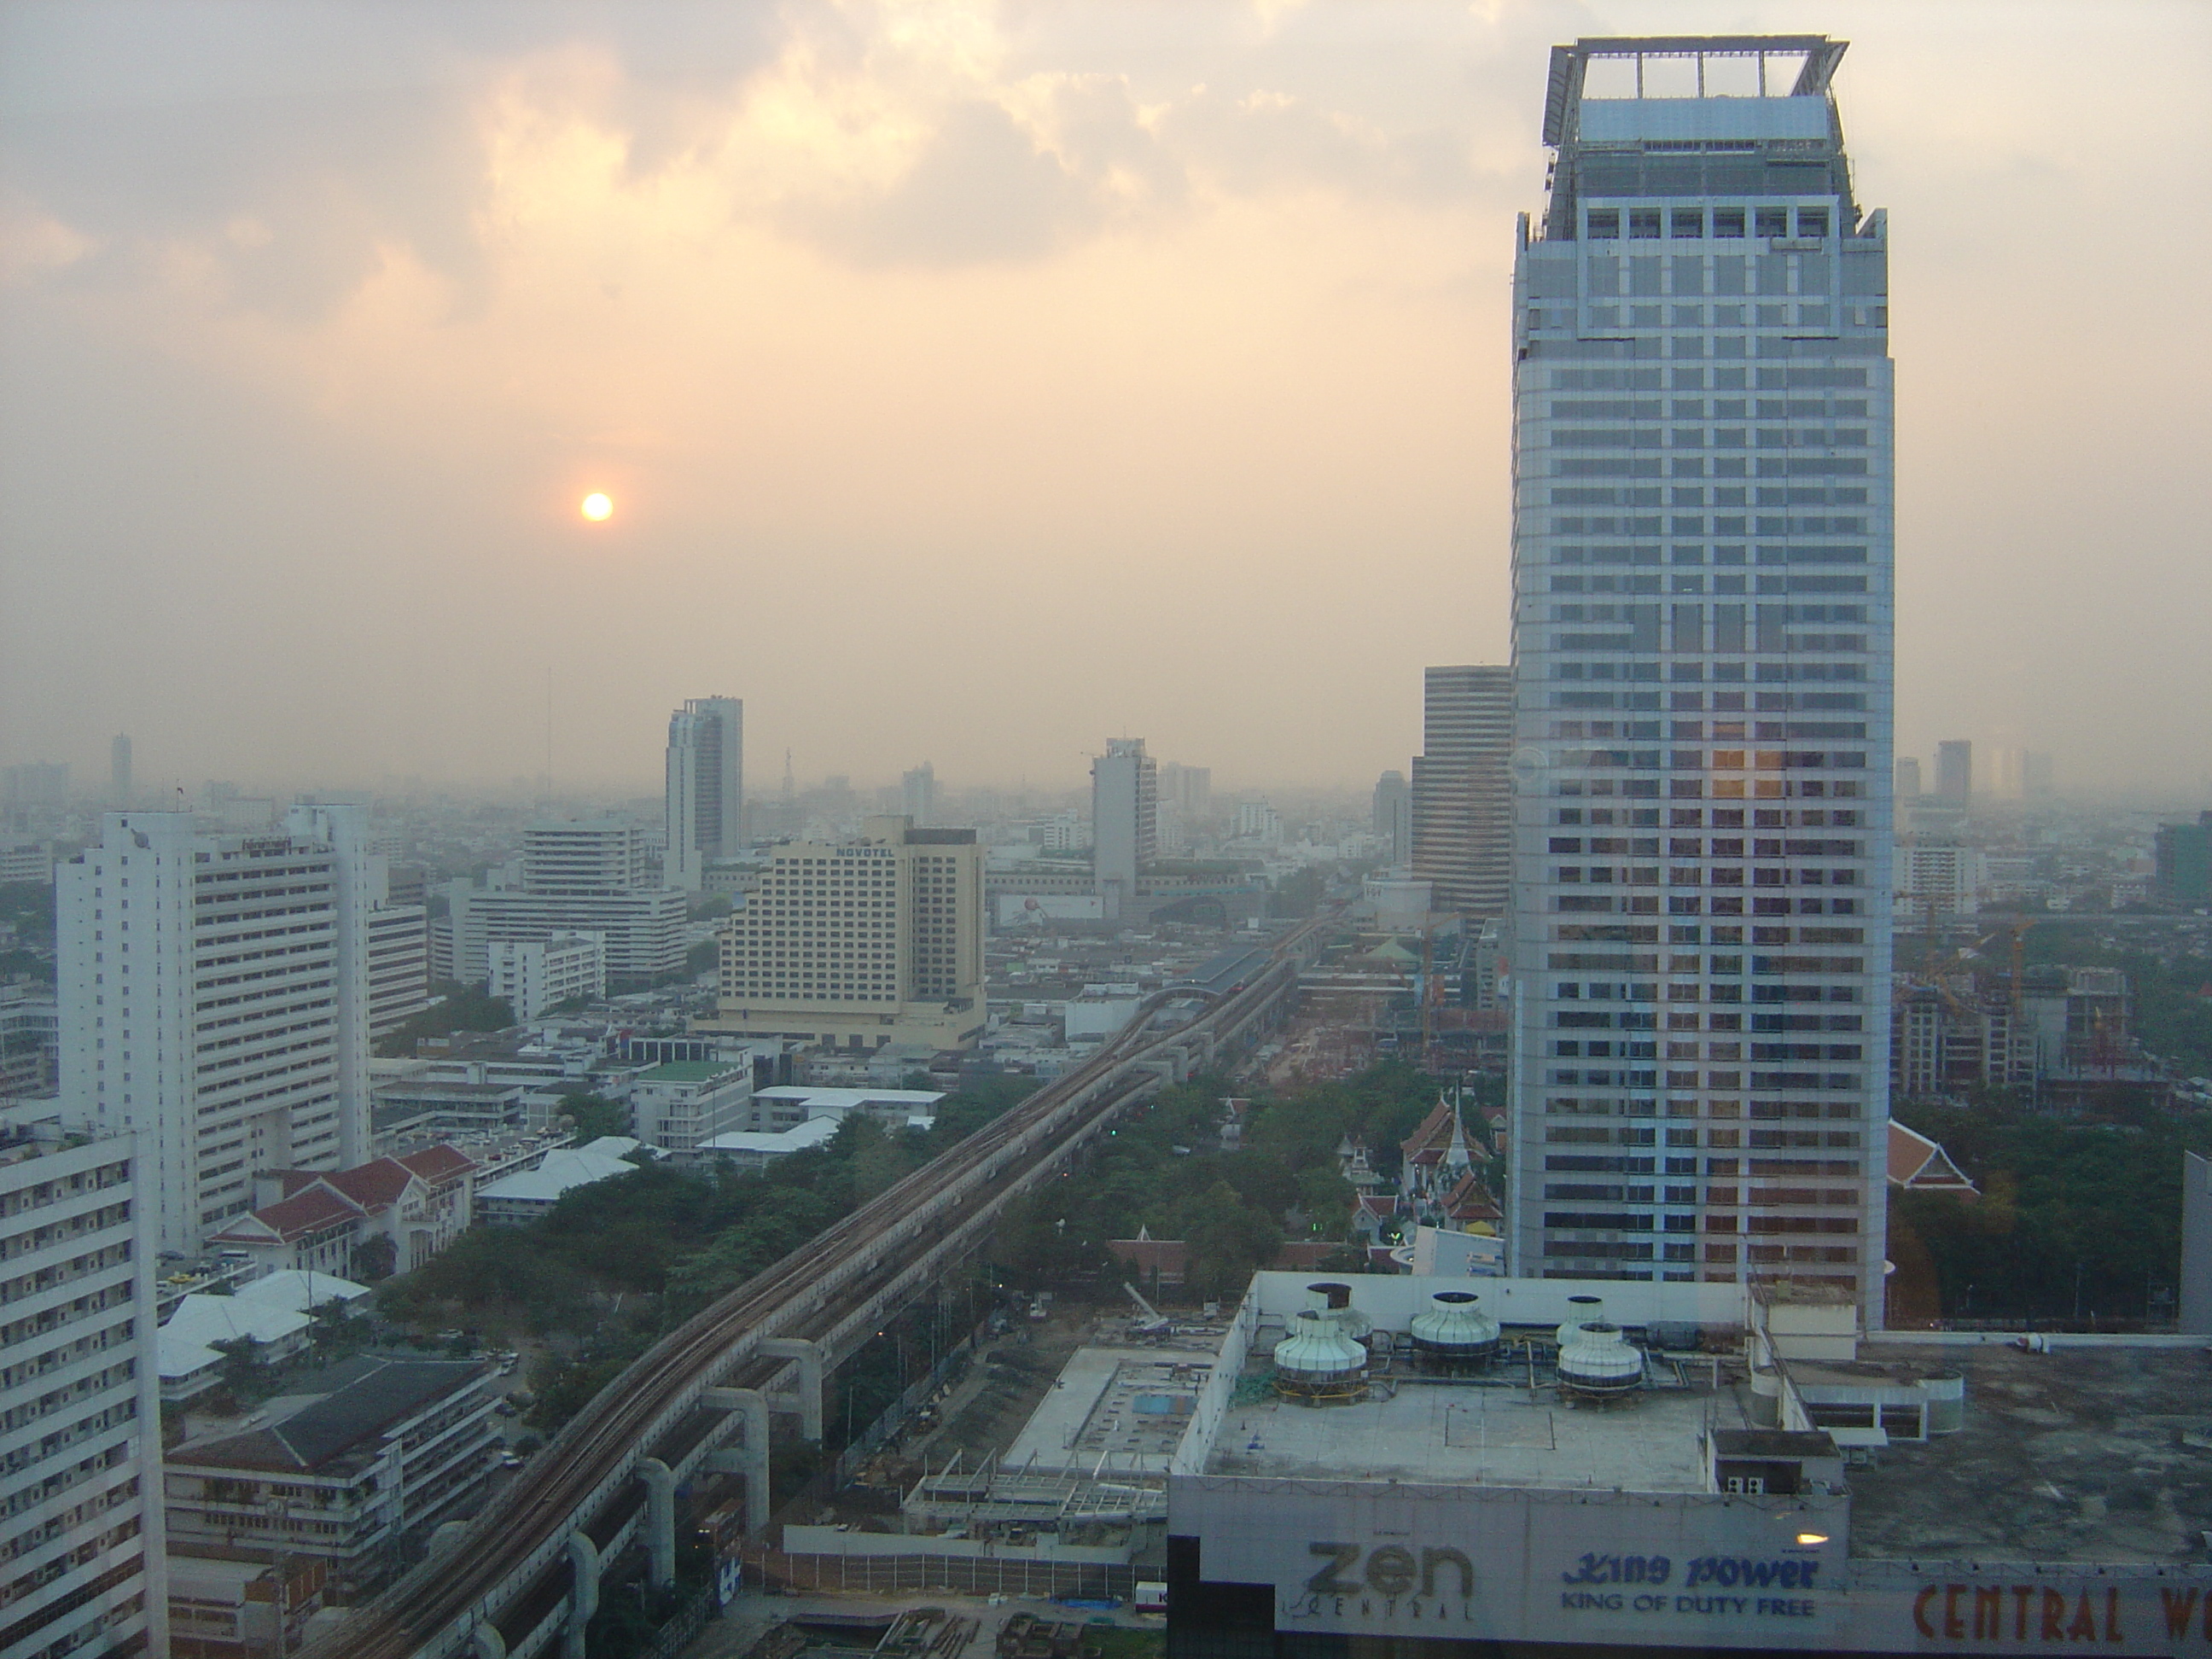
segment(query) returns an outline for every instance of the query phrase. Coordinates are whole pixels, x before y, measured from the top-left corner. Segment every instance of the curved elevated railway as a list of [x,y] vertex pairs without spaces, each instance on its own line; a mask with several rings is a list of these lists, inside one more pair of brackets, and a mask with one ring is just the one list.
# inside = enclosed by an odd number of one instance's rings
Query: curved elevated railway
[[1005,1204],[1048,1175],[1133,1100],[1237,1042],[1295,993],[1301,958],[1328,918],[1319,917],[1277,941],[1263,969],[1188,1024],[1161,1030],[1156,1017],[1178,993],[1163,993],[1095,1057],[904,1179],[659,1340],[580,1413],[452,1541],[306,1651],[307,1659],[440,1659],[459,1652],[493,1656],[536,1651],[562,1613],[577,1534],[592,1527],[613,1538],[610,1512],[633,1516],[641,1504],[638,1467],[644,1458],[690,1459],[714,1432],[711,1391],[781,1366],[765,1349],[775,1339],[805,1337],[830,1346],[905,1282],[918,1287],[951,1255],[974,1246]]

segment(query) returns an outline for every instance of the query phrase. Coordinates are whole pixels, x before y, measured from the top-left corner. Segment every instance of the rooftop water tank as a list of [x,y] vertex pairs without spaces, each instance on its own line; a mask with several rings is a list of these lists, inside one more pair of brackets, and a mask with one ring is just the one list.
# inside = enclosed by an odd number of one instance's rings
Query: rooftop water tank
[[1323,1281],[1308,1285],[1308,1308],[1324,1314],[1346,1334],[1356,1341],[1364,1341],[1373,1328],[1372,1320],[1351,1304],[1352,1287],[1340,1282]]
[[1338,1327],[1327,1310],[1305,1309],[1297,1313],[1291,1321],[1289,1333],[1273,1349],[1276,1389],[1285,1396],[1311,1404],[1349,1403],[1364,1396],[1367,1350]]
[[1476,1369],[1491,1364],[1501,1348],[1499,1324],[1477,1307],[1479,1297],[1473,1292],[1444,1290],[1431,1296],[1430,1308],[1411,1319],[1410,1334],[1414,1355],[1427,1368],[1451,1371]]
[[1596,1296],[1585,1294],[1569,1297],[1569,1317],[1556,1328],[1555,1341],[1563,1350],[1571,1340],[1576,1331],[1587,1322],[1603,1322],[1603,1307],[1601,1299]]
[[1559,1350],[1556,1367],[1560,1395],[1570,1399],[1607,1401],[1631,1395],[1643,1385],[1644,1364],[1642,1352],[1628,1343],[1619,1327],[1601,1321],[1583,1322]]

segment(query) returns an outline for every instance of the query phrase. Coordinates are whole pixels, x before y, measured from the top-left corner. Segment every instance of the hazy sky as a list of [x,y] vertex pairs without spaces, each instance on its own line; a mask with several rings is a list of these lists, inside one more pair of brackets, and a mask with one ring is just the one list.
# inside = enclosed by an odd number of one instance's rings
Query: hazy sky
[[[372,784],[388,775],[502,780],[543,769],[548,670],[560,778],[651,788],[670,707],[689,695],[744,696],[755,781],[842,770],[869,782],[928,757],[945,783],[1074,781],[1104,737],[1130,732],[1231,782],[1365,781],[1416,748],[1421,665],[1505,658],[1508,305],[1515,212],[1540,205],[1546,49],[1582,33],[1771,28],[1850,38],[1838,83],[1861,202],[1890,209],[1899,385],[1900,750],[1954,734],[2054,750],[2064,782],[2198,785],[2212,772],[2211,6],[2096,3],[1089,4],[788,3],[13,3],[0,24],[0,762],[54,757],[103,775],[110,732],[134,734],[142,781]],[[605,526],[577,516],[590,489],[616,498]]]

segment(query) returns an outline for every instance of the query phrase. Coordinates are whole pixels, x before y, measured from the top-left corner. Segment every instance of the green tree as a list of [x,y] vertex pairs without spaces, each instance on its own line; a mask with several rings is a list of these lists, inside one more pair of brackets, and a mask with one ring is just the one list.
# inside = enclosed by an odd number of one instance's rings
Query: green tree
[[266,1397],[274,1388],[274,1371],[266,1357],[264,1344],[250,1335],[213,1341],[208,1346],[224,1358],[218,1371],[223,1386],[240,1404],[251,1405]]
[[376,1040],[375,1053],[382,1058],[412,1057],[420,1039],[449,1036],[457,1031],[494,1031],[507,1029],[516,1023],[512,1006],[504,999],[490,997],[485,988],[447,981],[433,988],[443,999]]
[[579,1145],[607,1136],[627,1137],[632,1134],[632,1116],[628,1106],[596,1093],[579,1093],[564,1096],[559,1109],[571,1118],[574,1135]]

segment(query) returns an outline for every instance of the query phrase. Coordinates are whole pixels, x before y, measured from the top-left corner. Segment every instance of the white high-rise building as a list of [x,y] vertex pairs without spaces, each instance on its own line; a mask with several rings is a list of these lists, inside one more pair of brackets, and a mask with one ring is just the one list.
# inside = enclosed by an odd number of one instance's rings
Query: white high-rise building
[[744,847],[743,782],[743,702],[738,698],[710,697],[690,700],[671,715],[665,767],[666,850],[663,873],[668,885],[695,892],[703,888],[706,866],[718,860],[735,857]]
[[1106,920],[1116,921],[1137,896],[1137,878],[1143,868],[1157,860],[1157,762],[1146,753],[1144,738],[1109,739],[1106,753],[1093,761],[1093,848],[1095,883]]
[[683,969],[687,902],[682,891],[648,885],[644,832],[633,824],[602,820],[541,823],[525,830],[521,860],[493,873],[484,888],[462,879],[447,884],[448,915],[441,936],[433,931],[433,967],[466,984],[483,984],[491,971],[489,948],[496,941],[541,941],[562,933],[592,933],[605,939],[605,969],[608,981],[627,990],[648,985]]
[[1556,159],[1542,225],[1522,224],[1515,292],[1515,779],[1512,1271],[1522,1275],[1807,1282],[1856,1296],[1869,1325],[1881,1321],[1885,1203],[1892,751],[1893,380],[1887,343],[1886,219],[1855,200],[1830,80],[1845,46],[1821,36],[1585,40],[1554,49],[1543,137]]
[[167,1652],[154,1233],[135,1184],[137,1145],[129,1137],[112,1137],[67,1148],[0,1142],[0,1656]]
[[906,771],[902,777],[902,811],[916,828],[934,827],[936,821],[936,781],[933,763],[924,762],[921,766]]
[[160,1248],[191,1253],[227,1219],[253,1208],[252,1176],[258,1170],[350,1168],[368,1157],[369,934],[375,896],[365,807],[295,806],[279,832],[257,836],[200,834],[190,813],[106,813],[100,842],[56,870],[61,1087],[64,1121],[100,1135],[137,1132],[143,1138],[138,1189],[156,1212]]

